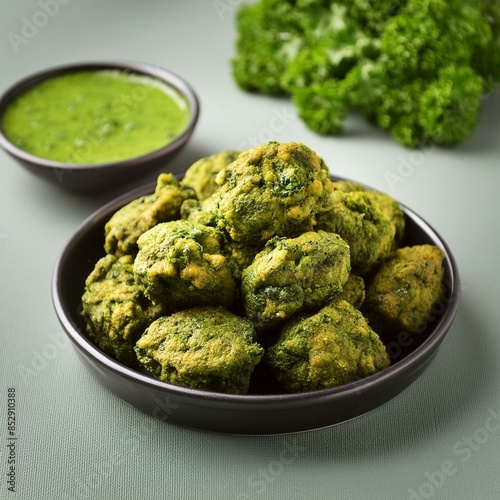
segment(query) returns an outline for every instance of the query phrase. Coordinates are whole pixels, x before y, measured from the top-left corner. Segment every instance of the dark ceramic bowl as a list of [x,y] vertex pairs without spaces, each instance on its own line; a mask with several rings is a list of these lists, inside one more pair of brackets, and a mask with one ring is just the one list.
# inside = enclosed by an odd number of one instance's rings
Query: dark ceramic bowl
[[130,192],[105,205],[84,221],[62,251],[55,268],[52,285],[53,302],[57,316],[70,339],[81,362],[102,384],[123,400],[153,416],[175,424],[212,432],[242,434],[273,434],[297,432],[331,426],[365,414],[395,397],[417,379],[429,365],[453,322],[460,299],[460,281],[455,261],[446,243],[425,221],[408,208],[402,206],[406,219],[405,245],[435,244],[445,252],[445,266],[444,291],[441,299],[433,309],[434,318],[430,316],[426,330],[414,337],[402,334],[386,345],[392,361],[391,366],[371,376],[334,388],[294,394],[273,393],[275,389],[264,384],[265,373],[258,374],[249,395],[234,395],[201,391],[168,384],[127,367],[105,354],[87,338],[80,314],[85,279],[103,254],[104,225],[114,212],[135,198],[153,191],[154,183]]
[[[19,81],[9,88],[0,98],[0,145],[23,166],[33,173],[66,189],[77,192],[93,192],[132,181],[160,168],[168,169],[167,163],[175,157],[187,143],[195,128],[199,113],[199,104],[197,96],[189,84],[177,75],[159,67],[139,62],[113,61],[95,61],[58,66],[34,74]],[[7,106],[19,95],[41,81],[60,75],[78,71],[96,69],[116,69],[156,78],[181,93],[189,103],[190,115],[189,120],[183,132],[163,147],[141,156],[109,163],[87,164],[64,163],[43,158],[27,153],[9,141],[2,129],[1,118]]]

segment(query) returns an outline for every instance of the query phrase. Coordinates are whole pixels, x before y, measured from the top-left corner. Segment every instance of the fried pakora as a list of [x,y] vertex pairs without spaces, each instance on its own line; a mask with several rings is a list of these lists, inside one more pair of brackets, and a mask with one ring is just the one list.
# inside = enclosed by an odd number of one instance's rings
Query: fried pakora
[[322,231],[316,232],[305,232],[297,238],[275,237],[268,242],[262,251],[258,253],[251,265],[243,270],[241,286],[243,306],[247,317],[251,320],[259,331],[275,327],[298,313],[320,307],[330,297],[341,290],[349,275],[350,269],[349,246],[338,235]]
[[314,315],[302,316],[292,320],[284,326],[276,342],[267,350],[266,359],[277,379],[288,392],[310,391],[341,385],[372,374],[390,365],[390,359],[381,340],[360,312],[345,300],[335,301],[324,307]]
[[354,191],[350,192],[334,191],[330,196],[330,203],[329,210],[322,213],[318,220],[317,230],[323,230],[339,234],[348,244],[350,248],[351,265],[357,274],[364,275],[393,250],[396,230],[394,223],[385,216],[382,212],[372,201],[369,195],[362,191]]
[[135,343],[152,321],[166,312],[166,308],[162,305],[153,305],[143,294],[135,282],[133,271],[133,258],[129,256],[117,257],[109,254],[99,260],[91,274],[87,277],[85,289],[82,299],[83,312],[86,322],[87,332],[91,340],[106,353],[128,365],[132,366],[137,363],[134,347]]
[[204,390],[240,394],[245,394],[248,390],[251,375],[255,366],[259,363],[265,351],[254,339],[254,329],[250,322],[222,308],[208,306],[189,309],[175,313],[170,316],[160,318],[153,322],[138,341],[135,347],[140,364],[160,380],[177,385]]
[[376,207],[379,208],[384,215],[386,217],[394,223],[396,230],[395,239],[395,243],[400,243],[403,237],[405,228],[405,218],[404,213],[396,200],[385,193],[369,190],[361,184],[355,182],[353,181],[343,180],[333,182],[334,189],[337,191],[346,192],[361,191],[365,193]]
[[140,236],[137,242],[139,250],[134,262],[134,271],[136,282],[143,288],[145,295],[155,303],[167,303],[177,309],[191,307],[197,305],[217,305],[230,306],[236,296],[236,286],[228,260],[223,252],[223,235],[218,229],[189,221],[177,220],[158,224]]
[[105,226],[105,249],[107,253],[119,256],[128,254],[135,255],[137,251],[137,240],[141,234],[159,223],[177,219],[180,217],[180,209],[183,202],[188,199],[197,198],[194,189],[180,184],[178,180],[170,173],[163,173],[158,176],[156,188],[153,194],[139,197],[118,210],[110,219]]
[[215,202],[211,196],[201,201],[194,199],[187,199],[181,206],[180,215],[182,219],[202,224],[203,225],[215,227],[217,226],[217,219]]
[[234,241],[254,246],[262,244],[274,236],[293,237],[314,229],[316,213],[322,209],[332,189],[327,167],[318,155],[305,145],[293,142],[285,143],[271,141],[265,145],[255,147],[241,153],[238,158],[220,172],[215,180],[220,187],[213,195],[217,206],[218,226],[229,234]]
[[188,168],[180,185],[188,186],[194,189],[197,195],[198,200],[202,201],[208,198],[215,192],[218,187],[215,181],[217,174],[239,156],[241,151],[227,150],[198,160]]
[[379,208],[383,215],[393,223],[395,227],[395,237],[393,247],[395,247],[401,243],[403,239],[405,228],[405,215],[398,203],[395,199],[384,193],[373,191],[366,191],[366,194],[377,208]]
[[364,301],[365,297],[365,282],[363,278],[351,272],[347,280],[343,286],[341,291],[334,295],[334,300],[345,300],[355,307],[356,309],[360,309]]
[[417,245],[397,249],[385,259],[371,281],[367,288],[366,297],[363,307],[363,311],[373,325],[377,325],[380,332],[403,330],[410,333],[419,333],[425,325],[434,304],[441,296],[444,273],[443,260],[445,256],[443,251],[435,245]]
[[229,239],[225,244],[224,248],[228,253],[233,274],[233,276],[238,283],[241,283],[242,274],[245,269],[251,265],[259,252],[262,251],[262,246],[255,247],[236,242]]

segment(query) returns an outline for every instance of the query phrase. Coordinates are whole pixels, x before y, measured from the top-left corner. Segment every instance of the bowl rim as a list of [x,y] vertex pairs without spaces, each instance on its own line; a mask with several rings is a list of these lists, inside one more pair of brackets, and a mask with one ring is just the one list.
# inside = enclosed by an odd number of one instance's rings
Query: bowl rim
[[[64,169],[73,171],[107,169],[112,169],[118,166],[123,167],[134,166],[161,158],[184,144],[193,132],[200,114],[200,104],[198,96],[192,86],[183,78],[176,73],[154,64],[131,60],[93,60],[57,65],[33,73],[22,78],[15,82],[0,95],[0,145],[9,153],[22,161],[47,169]],[[18,96],[38,83],[60,75],[86,70],[104,70],[107,69],[114,69],[126,71],[151,77],[163,82],[180,93],[187,101],[189,108],[189,119],[182,132],[171,141],[159,148],[141,155],[115,161],[96,163],[75,163],[56,161],[31,154],[13,144],[4,133],[2,120],[6,107]]]
[[[449,285],[451,297],[444,312],[432,323],[432,333],[426,338],[411,352],[379,372],[339,386],[311,391],[294,393],[256,394],[231,394],[194,389],[168,383],[130,368],[106,354],[91,342],[84,334],[78,330],[66,313],[60,291],[61,272],[66,257],[79,242],[86,231],[88,226],[106,214],[112,213],[129,201],[154,190],[156,182],[152,182],[132,190],[107,203],[87,217],[77,228],[64,247],[57,259],[53,273],[51,287],[53,305],[60,322],[72,342],[105,369],[112,370],[115,374],[147,387],[163,391],[173,396],[188,397],[193,400],[209,401],[215,404],[263,406],[280,404],[286,407],[301,405],[305,402],[336,399],[340,400],[352,394],[361,394],[375,385],[385,384],[411,369],[412,366],[419,367],[433,355],[445,337],[454,320],[461,299],[461,289],[460,278],[456,261],[447,244],[435,229],[420,216],[405,205],[398,202],[405,215],[410,218],[444,251],[450,274],[450,281]],[[350,180],[343,177],[331,175],[332,180]]]

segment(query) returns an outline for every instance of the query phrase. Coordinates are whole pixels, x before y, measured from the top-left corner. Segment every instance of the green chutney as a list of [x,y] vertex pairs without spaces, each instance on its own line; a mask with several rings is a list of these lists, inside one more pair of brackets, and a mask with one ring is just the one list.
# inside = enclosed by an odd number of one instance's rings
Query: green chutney
[[60,162],[76,164],[93,164],[123,160],[143,155],[163,147],[184,131],[189,121],[190,112],[187,100],[175,89],[155,78],[119,70],[85,70],[50,78],[32,87],[16,99],[6,108],[2,120],[2,126],[5,136],[19,148],[33,155]]

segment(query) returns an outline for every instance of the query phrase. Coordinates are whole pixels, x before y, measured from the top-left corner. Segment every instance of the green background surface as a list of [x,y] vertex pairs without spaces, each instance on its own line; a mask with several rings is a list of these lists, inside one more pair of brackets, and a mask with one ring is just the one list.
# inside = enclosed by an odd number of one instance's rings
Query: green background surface
[[[49,285],[57,256],[78,225],[105,202],[132,188],[155,179],[156,174],[129,186],[90,196],[70,194],[26,172],[1,150],[0,155],[0,498],[25,499],[260,499],[498,499],[500,495],[500,334],[498,325],[500,278],[498,259],[500,198],[500,92],[495,92],[485,99],[480,122],[473,139],[456,149],[430,148],[419,151],[407,150],[354,114],[348,117],[345,137],[318,137],[304,128],[289,100],[242,93],[231,80],[230,61],[234,48],[234,13],[239,1],[82,0],[46,1],[0,0],[0,91],[36,70],[68,62],[112,58],[144,61],[168,68],[189,80],[201,100],[200,122],[187,148],[167,168],[180,173],[198,158],[226,149],[246,148],[269,139],[304,142],[323,156],[332,173],[352,178],[387,192],[425,218],[449,244],[458,263],[462,280],[462,302],[455,322],[429,369],[409,388],[387,404],[354,421],[326,429],[287,436],[247,437],[203,433],[156,420],[125,404],[97,382],[80,364],[53,311]],[[16,390],[16,493],[7,491],[7,390],[12,387]],[[51,4],[51,16],[39,14]],[[36,21],[40,26],[30,30],[27,26]],[[24,33],[25,42],[14,43]]]

